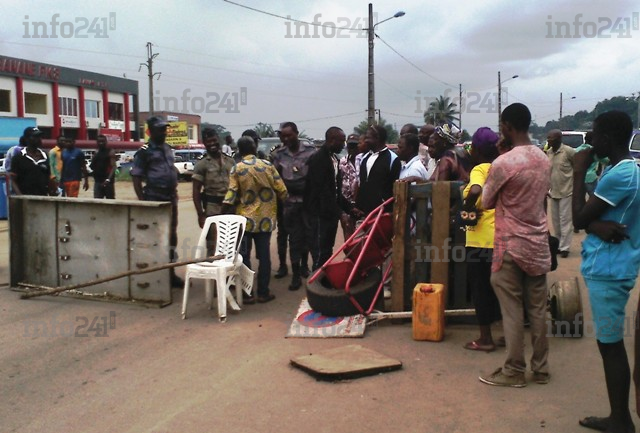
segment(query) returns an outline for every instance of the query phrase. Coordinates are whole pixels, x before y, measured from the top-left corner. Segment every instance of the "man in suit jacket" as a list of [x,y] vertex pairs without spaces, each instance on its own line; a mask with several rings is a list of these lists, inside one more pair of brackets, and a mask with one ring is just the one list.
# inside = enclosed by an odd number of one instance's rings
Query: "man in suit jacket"
[[366,131],[365,143],[370,152],[363,159],[360,168],[360,185],[354,212],[359,218],[363,218],[382,203],[393,195],[393,184],[399,177],[401,166],[401,162],[395,153],[391,152],[386,145],[387,137],[387,131],[383,126],[373,125]]
[[317,269],[331,257],[335,240],[339,220],[346,217],[346,204],[338,189],[338,160],[336,156],[343,149],[346,139],[344,131],[335,126],[328,129],[325,134],[325,144],[307,161],[308,171],[304,197],[304,207],[309,219],[309,228],[310,250],[313,261],[313,270]]

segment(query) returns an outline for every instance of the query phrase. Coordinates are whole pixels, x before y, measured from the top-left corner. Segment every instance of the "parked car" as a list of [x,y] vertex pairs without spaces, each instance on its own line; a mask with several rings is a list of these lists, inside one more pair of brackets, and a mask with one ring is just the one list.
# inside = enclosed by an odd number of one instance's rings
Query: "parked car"
[[562,143],[567,145],[575,149],[585,143],[585,139],[586,133],[585,131],[562,131]]
[[175,166],[179,173],[179,178],[181,179],[190,180],[193,173],[195,164],[204,154],[206,150],[198,149],[180,149],[174,151]]
[[631,154],[639,165],[640,165],[640,130],[634,130],[630,142],[629,146],[630,152]]

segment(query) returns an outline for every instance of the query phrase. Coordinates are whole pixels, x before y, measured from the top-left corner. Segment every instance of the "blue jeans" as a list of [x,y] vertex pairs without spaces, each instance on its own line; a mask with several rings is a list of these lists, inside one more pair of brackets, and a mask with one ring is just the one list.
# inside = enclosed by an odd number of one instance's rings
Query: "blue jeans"
[[252,270],[250,258],[252,247],[252,241],[255,242],[256,250],[256,256],[259,262],[257,276],[258,285],[257,292],[258,297],[264,297],[270,294],[269,284],[271,271],[270,244],[271,232],[258,232],[260,233],[245,232],[240,247],[240,253],[243,258],[243,263]]

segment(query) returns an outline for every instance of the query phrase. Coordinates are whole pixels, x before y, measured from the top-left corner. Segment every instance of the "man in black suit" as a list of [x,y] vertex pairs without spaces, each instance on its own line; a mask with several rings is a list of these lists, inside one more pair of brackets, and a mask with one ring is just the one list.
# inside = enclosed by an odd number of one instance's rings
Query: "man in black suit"
[[310,251],[313,259],[313,270],[317,269],[331,257],[337,231],[338,221],[346,216],[344,209],[344,201],[337,187],[338,169],[338,161],[336,154],[342,151],[346,140],[346,136],[343,130],[335,126],[328,129],[325,134],[325,143],[307,162],[308,168],[307,181],[305,186],[304,203],[305,212],[308,216],[309,226]]
[[360,185],[356,202],[356,208],[352,213],[361,219],[393,195],[393,184],[399,177],[401,166],[401,162],[395,153],[391,152],[386,145],[387,137],[387,131],[383,126],[373,125],[367,131],[365,137],[365,143],[370,152],[362,160],[360,168]]

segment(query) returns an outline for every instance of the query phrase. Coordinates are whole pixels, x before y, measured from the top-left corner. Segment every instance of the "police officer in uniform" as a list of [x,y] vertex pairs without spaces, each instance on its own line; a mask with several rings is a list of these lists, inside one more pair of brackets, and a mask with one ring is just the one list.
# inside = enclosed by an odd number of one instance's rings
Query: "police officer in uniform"
[[214,129],[209,128],[205,128],[202,133],[202,139],[207,151],[206,155],[195,164],[192,180],[193,201],[198,217],[199,226],[202,228],[207,217],[221,214],[222,202],[228,189],[230,172],[234,165],[234,159],[221,151],[218,134]]
[[303,207],[303,200],[308,169],[307,161],[315,152],[315,147],[299,141],[297,126],[292,122],[286,122],[281,125],[280,135],[283,146],[277,149],[272,153],[274,165],[280,174],[287,188],[289,194],[283,204],[283,217],[284,227],[289,236],[290,258],[292,266],[292,279],[288,290],[297,290],[302,286],[301,275],[302,258],[307,256],[309,243],[308,236],[309,227]]
[[[150,137],[149,142],[141,147],[134,157],[133,167],[131,173],[135,192],[139,200],[150,201],[166,201],[171,202],[172,208],[170,242],[170,258],[173,263],[177,260],[176,246],[177,248],[178,202],[177,188],[178,180],[178,172],[175,166],[173,151],[166,141],[168,123],[160,116],[152,116],[147,121]],[[171,283],[173,287],[183,287],[184,281],[175,274],[175,269],[171,270]],[[147,182],[143,187],[143,180]]]

